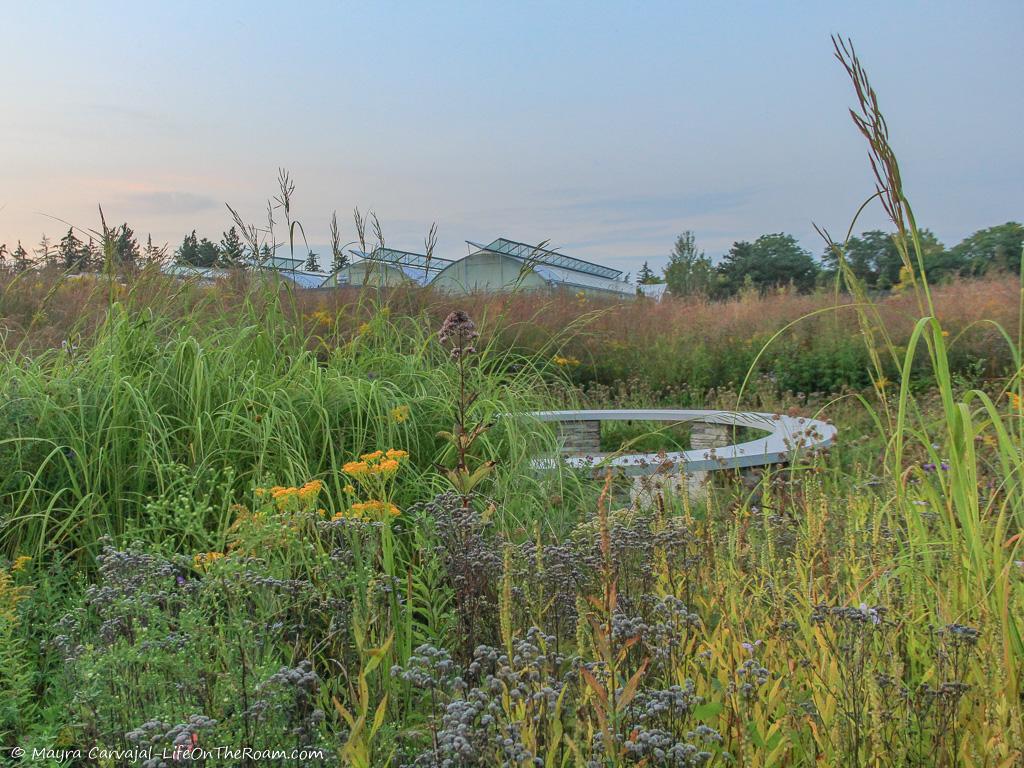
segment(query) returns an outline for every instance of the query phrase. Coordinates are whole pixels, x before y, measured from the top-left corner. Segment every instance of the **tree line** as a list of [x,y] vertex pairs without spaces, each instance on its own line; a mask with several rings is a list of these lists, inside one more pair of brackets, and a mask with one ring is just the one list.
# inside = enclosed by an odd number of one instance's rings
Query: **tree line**
[[[12,250],[5,244],[0,244],[0,270],[19,272],[37,268],[56,268],[71,274],[101,270],[109,262],[118,272],[133,271],[152,265],[173,263],[201,268],[245,268],[264,262],[274,254],[266,243],[255,253],[244,243],[235,226],[231,226],[217,243],[198,235],[195,230],[184,236],[182,243],[171,253],[167,244],[154,245],[151,234],[141,246],[131,227],[126,223],[107,231],[106,244],[91,236],[80,237],[72,226],[57,243],[44,234],[33,251],[26,250],[20,239]],[[301,270],[317,272],[321,270],[319,256],[310,249],[302,261]],[[348,256],[336,248],[330,268],[337,270],[348,264]]]
[[[692,230],[678,236],[661,276],[644,263],[637,275],[638,285],[664,283],[672,295],[725,299],[746,291],[764,292],[785,287],[806,293],[833,282],[843,259],[848,273],[866,289],[877,291],[898,289],[910,280],[900,252],[906,249],[899,236],[873,229],[856,236],[839,248],[830,247],[817,259],[791,235],[783,233],[765,234],[752,241],[736,241],[717,265],[699,248]],[[108,263],[118,271],[130,271],[171,262],[201,268],[244,268],[267,261],[275,252],[268,244],[248,246],[234,225],[224,232],[219,243],[197,235],[195,230],[184,236],[180,245],[171,254],[167,245],[155,245],[150,235],[141,246],[128,223],[106,230],[102,243],[91,236],[80,238],[72,227],[57,243],[44,236],[30,253],[19,240],[13,250],[0,243],[0,269],[17,272],[39,267],[50,267],[73,273],[101,270]],[[952,248],[946,248],[928,228],[920,231],[918,240],[928,281],[936,282],[955,277],[978,277],[997,270],[1019,274],[1024,240],[1024,226],[1014,221],[977,231]],[[320,272],[319,256],[310,249],[301,262],[301,270]],[[349,260],[341,246],[333,245],[332,271],[344,267]],[[332,236],[337,242],[336,225],[332,219]]]
[[119,270],[137,269],[149,264],[164,263],[167,259],[167,246],[156,246],[149,235],[145,245],[140,245],[131,227],[126,223],[107,231],[106,246],[91,236],[81,239],[71,227],[59,241],[53,242],[45,233],[36,247],[30,253],[18,239],[16,246],[10,250],[6,244],[0,244],[0,269],[18,272],[40,267],[56,268],[69,273],[87,272],[102,269],[108,259]]
[[[827,248],[818,260],[786,233],[766,234],[753,241],[737,241],[716,265],[697,245],[694,233],[689,230],[678,236],[668,262],[659,276],[645,262],[637,275],[638,284],[665,283],[668,291],[675,296],[702,296],[713,299],[726,299],[747,290],[762,292],[788,287],[805,293],[834,281],[843,259],[849,274],[866,289],[876,291],[898,289],[910,280],[901,255],[904,244],[912,254],[913,248],[901,242],[900,236],[873,229],[851,239],[843,246]],[[919,239],[926,277],[932,282],[958,277],[977,277],[996,271],[1019,273],[1024,243],[1024,227],[1015,221],[977,231],[952,248],[946,248],[930,230],[920,230]]]

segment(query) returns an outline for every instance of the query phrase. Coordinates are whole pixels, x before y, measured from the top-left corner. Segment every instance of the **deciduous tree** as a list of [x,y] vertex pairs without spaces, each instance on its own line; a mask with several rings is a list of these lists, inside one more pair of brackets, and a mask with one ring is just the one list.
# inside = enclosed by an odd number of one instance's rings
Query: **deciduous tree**
[[1019,273],[1024,242],[1024,226],[1013,221],[977,231],[951,249],[961,263],[961,269],[964,275],[982,275],[992,269],[1000,269]]
[[746,283],[762,292],[772,288],[790,285],[803,292],[813,289],[819,268],[810,253],[803,249],[792,236],[784,233],[762,235],[753,243],[736,241],[717,269],[721,279],[722,289],[728,296],[738,293]]

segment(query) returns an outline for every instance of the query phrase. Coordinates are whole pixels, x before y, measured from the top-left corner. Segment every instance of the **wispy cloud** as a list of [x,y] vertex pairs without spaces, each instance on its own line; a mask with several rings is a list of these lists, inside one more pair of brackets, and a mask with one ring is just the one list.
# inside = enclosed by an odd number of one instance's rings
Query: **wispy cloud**
[[209,196],[185,191],[167,190],[169,191],[143,191],[129,193],[123,197],[122,203],[136,213],[150,215],[172,215],[193,214],[218,208],[222,208],[222,203],[214,198]]
[[692,193],[666,194],[643,194],[601,197],[587,197],[556,205],[556,209],[567,213],[588,216],[600,215],[607,223],[617,223],[623,221],[636,222],[638,218],[645,221],[676,220],[687,217],[735,210],[750,201],[757,191],[752,188]]

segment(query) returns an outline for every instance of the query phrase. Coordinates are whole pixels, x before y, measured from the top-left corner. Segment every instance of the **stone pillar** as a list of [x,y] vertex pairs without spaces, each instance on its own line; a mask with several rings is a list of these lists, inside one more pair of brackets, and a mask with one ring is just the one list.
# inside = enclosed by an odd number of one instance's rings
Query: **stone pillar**
[[695,422],[691,424],[690,445],[692,450],[708,450],[729,445],[729,427],[725,425],[706,422]]
[[[691,425],[690,442],[691,450],[711,451],[716,448],[724,447],[730,444],[729,427],[725,425],[707,422],[695,422]],[[687,474],[687,490],[692,500],[697,500],[704,495],[709,476],[709,471],[694,471]]]
[[592,456],[600,453],[600,421],[559,421],[559,435],[563,442],[562,452],[567,455]]

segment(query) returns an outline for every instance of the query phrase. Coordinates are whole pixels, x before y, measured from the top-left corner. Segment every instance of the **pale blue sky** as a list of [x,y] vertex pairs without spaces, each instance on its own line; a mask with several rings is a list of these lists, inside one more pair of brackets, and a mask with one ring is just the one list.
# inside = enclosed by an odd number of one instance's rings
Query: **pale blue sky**
[[[432,220],[440,226],[439,256],[463,256],[465,239],[486,241],[500,235],[533,242],[547,239],[568,253],[635,272],[643,260],[662,265],[678,232],[691,228],[710,255],[721,255],[734,240],[787,231],[817,254],[822,250],[812,222],[840,231],[873,187],[864,145],[845,112],[853,96],[829,44],[832,31],[852,36],[880,95],[918,220],[949,244],[984,226],[1024,218],[1024,2],[632,3],[38,2],[3,1],[3,117],[0,128],[0,242],[35,244],[44,231],[59,238],[61,227],[39,211],[95,228],[99,202],[109,218],[175,247],[190,229],[217,240],[230,223],[224,201],[260,221],[279,166],[289,167],[297,185],[295,208],[313,243],[326,243],[329,215],[336,208],[349,238],[353,205],[379,213],[389,245],[417,251]],[[860,230],[884,224],[878,211],[866,215]]]

